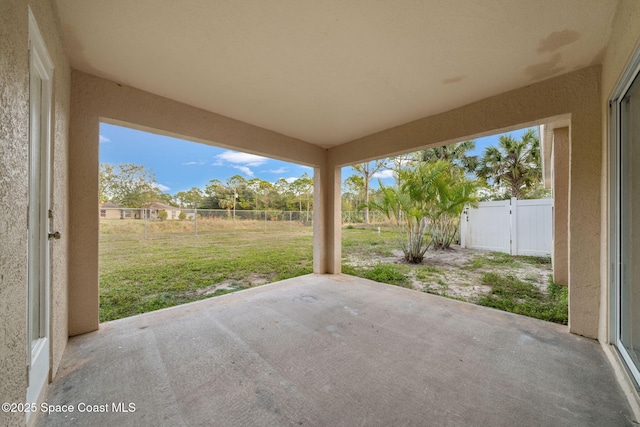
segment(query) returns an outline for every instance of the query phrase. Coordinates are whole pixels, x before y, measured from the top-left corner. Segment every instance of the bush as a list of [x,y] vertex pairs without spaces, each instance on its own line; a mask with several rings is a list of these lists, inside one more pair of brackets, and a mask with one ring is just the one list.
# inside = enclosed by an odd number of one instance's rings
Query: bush
[[181,220],[181,221],[186,219],[186,213],[183,211],[182,210],[178,216],[178,219]]
[[166,210],[160,210],[157,215],[159,220],[163,221],[167,219],[168,218],[168,214]]

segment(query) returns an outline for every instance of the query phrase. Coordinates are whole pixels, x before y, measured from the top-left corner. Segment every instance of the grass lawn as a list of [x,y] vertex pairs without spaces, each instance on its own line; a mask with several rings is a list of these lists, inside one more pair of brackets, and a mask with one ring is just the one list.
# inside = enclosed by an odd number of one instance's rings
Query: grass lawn
[[[282,227],[266,233],[259,231],[261,226],[243,228],[238,223],[235,231],[230,227],[212,228],[196,236],[184,224],[164,222],[161,229],[147,235],[152,239],[146,239],[135,229],[140,224],[127,221],[104,221],[101,225],[100,260],[100,322],[112,320],[223,294],[312,272],[312,227]],[[389,229],[346,227],[343,231],[343,272],[382,282],[458,299],[530,316],[567,324],[567,288],[546,283],[551,260],[543,257],[513,257],[504,254],[469,251],[449,254],[441,252],[418,266],[401,263],[395,234]],[[453,263],[450,255],[456,255]]]
[[226,231],[214,234],[192,235],[176,235],[159,239],[142,239],[102,238],[100,244],[100,321],[107,321],[194,301],[243,289],[252,285],[276,281],[312,272],[312,232],[309,226],[307,231],[270,233]]

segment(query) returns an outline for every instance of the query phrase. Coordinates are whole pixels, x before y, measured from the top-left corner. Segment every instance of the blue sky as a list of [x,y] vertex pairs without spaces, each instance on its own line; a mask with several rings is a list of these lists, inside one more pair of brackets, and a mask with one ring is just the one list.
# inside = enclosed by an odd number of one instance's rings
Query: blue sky
[[[160,189],[164,192],[171,194],[187,190],[193,187],[204,188],[211,179],[217,179],[223,182],[231,176],[239,174],[248,180],[255,177],[268,181],[274,182],[281,178],[291,180],[299,177],[306,172],[309,176],[313,176],[313,168],[245,153],[241,153],[207,145],[149,133],[118,126],[102,123],[100,127],[100,162],[116,164],[129,163],[145,165],[155,173]],[[498,135],[476,139],[476,148],[472,154],[482,155],[484,148],[490,145],[497,145]],[[393,180],[388,173],[384,172],[378,176],[384,184],[391,184]],[[354,173],[351,168],[343,168],[343,180]],[[526,129],[510,132],[518,140]],[[373,187],[377,187],[377,179],[373,179]]]
[[154,172],[161,190],[170,194],[188,190],[193,187],[204,188],[211,179],[218,179],[223,182],[233,175],[239,174],[248,180],[257,177],[267,181],[274,182],[281,178],[289,179],[300,177],[304,172],[313,177],[313,169],[305,166],[284,162],[250,154],[237,152],[207,145],[149,133],[118,126],[102,123],[100,127],[100,162],[113,164],[130,163],[145,165]]

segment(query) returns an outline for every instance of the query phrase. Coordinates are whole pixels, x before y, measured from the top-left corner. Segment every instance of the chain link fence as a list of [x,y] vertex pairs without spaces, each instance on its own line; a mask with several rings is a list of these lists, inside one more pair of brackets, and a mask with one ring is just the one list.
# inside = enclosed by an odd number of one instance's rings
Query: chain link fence
[[[266,233],[289,232],[311,232],[313,228],[313,211],[240,210],[181,209],[183,208],[167,209],[129,208],[99,208],[100,234],[102,239],[147,239],[166,238],[177,235],[198,235],[234,232],[259,232]],[[361,211],[342,211],[342,225],[365,224],[365,214]],[[387,223],[385,219],[379,212],[369,212],[369,225],[379,225]]]

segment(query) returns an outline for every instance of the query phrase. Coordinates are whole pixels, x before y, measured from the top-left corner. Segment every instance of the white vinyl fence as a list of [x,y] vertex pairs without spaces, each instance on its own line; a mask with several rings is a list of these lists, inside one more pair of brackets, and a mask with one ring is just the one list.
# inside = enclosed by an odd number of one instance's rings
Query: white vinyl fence
[[513,255],[550,256],[552,251],[553,231],[553,199],[519,200],[512,198],[512,200],[485,202],[480,202],[477,208],[466,208],[462,215],[460,234],[462,247],[469,248],[503,252]]

